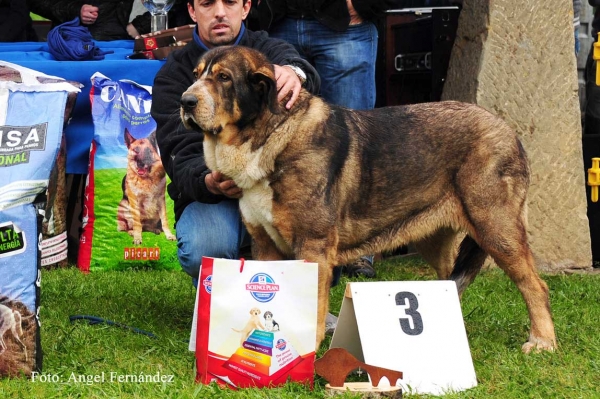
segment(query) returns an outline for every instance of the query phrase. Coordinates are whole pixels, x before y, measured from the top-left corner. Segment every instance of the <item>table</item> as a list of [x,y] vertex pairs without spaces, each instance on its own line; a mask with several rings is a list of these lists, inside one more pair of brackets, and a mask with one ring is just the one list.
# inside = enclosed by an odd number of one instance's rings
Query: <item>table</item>
[[91,83],[90,78],[95,72],[99,72],[113,80],[128,79],[144,85],[152,85],[156,73],[163,65],[165,61],[140,59],[132,60],[125,58],[133,52],[134,40],[121,40],[108,42],[96,41],[96,45],[104,51],[115,51],[106,55],[104,60],[96,61],[56,61],[48,51],[48,46],[46,42],[0,43],[0,60],[9,62],[47,74],[78,82],[84,85],[78,95],[70,124],[65,129],[67,153],[67,173],[76,174],[86,174],[88,166],[90,145],[93,138],[94,130],[91,112],[90,93]]

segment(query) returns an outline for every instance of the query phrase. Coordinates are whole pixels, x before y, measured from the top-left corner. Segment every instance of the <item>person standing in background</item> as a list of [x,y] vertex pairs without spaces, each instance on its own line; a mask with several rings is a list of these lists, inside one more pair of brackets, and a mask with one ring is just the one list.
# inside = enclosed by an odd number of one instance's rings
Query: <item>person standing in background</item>
[[[375,75],[378,37],[378,33],[374,22],[383,15],[392,6],[391,2],[384,0],[334,0],[326,2],[315,0],[253,0],[253,12],[250,16],[249,26],[254,29],[267,30],[271,37],[283,39],[293,45],[301,56],[313,65],[321,78],[321,89],[319,95],[329,103],[357,110],[374,109],[376,97]],[[344,266],[343,270],[350,276],[361,276],[372,278],[376,275],[373,265],[374,255],[362,257],[352,264]],[[334,281],[339,279],[339,268],[335,274]]]
[[22,0],[0,0],[0,42],[14,42],[37,41],[38,39],[36,34],[32,26],[32,22],[26,1]]
[[[151,14],[147,12],[137,16],[130,21],[130,17],[135,0],[92,0],[84,1],[62,0],[27,0],[32,12],[51,21],[54,26],[67,22],[79,16],[81,25],[86,26],[95,40],[103,41],[132,39],[142,34],[151,33]],[[177,0],[169,13],[169,26],[173,27],[193,23],[187,12],[187,0]]]

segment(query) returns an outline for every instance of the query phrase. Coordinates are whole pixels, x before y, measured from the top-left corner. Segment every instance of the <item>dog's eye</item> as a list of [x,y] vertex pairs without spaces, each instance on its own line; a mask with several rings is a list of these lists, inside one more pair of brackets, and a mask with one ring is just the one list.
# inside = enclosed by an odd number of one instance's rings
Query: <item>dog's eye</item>
[[219,81],[225,82],[230,81],[230,77],[227,75],[223,73],[219,73],[217,77]]
[[198,78],[199,75],[197,70],[194,70],[193,73],[195,79],[199,79]]

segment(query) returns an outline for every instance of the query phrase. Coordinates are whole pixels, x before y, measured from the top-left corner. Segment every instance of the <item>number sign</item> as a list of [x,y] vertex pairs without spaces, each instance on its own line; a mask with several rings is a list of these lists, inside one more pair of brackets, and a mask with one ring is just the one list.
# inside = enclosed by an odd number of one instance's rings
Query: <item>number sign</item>
[[456,286],[453,281],[411,281],[407,282],[364,282],[348,284],[340,312],[338,323],[330,347],[342,347],[367,364],[401,371],[405,374],[401,384],[404,392],[436,395],[464,390],[476,386],[476,378],[469,348]]

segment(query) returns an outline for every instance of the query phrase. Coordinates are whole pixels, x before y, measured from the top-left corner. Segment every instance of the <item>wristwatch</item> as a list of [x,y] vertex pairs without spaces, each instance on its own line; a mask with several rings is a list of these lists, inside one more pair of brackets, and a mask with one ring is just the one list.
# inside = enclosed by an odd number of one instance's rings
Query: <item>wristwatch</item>
[[300,68],[296,66],[287,64],[289,65],[283,65],[291,69],[298,77],[301,83],[303,86],[307,79],[305,72]]

